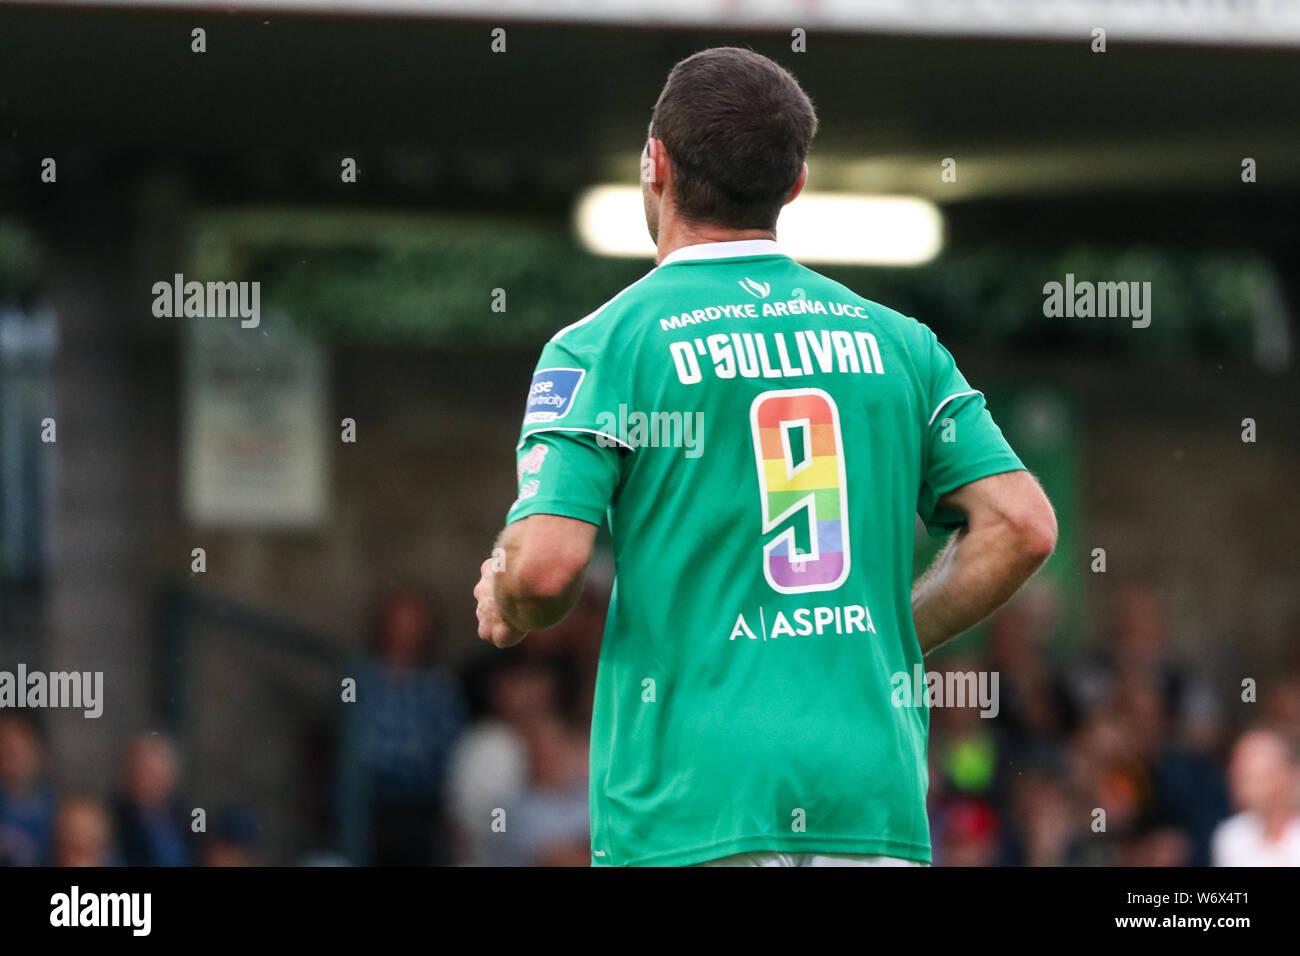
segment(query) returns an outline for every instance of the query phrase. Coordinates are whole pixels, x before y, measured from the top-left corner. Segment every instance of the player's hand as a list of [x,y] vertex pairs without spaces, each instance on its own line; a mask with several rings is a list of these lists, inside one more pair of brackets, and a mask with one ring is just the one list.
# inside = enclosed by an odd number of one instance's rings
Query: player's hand
[[487,558],[481,566],[481,577],[473,592],[477,602],[478,634],[481,640],[489,641],[499,648],[511,647],[523,640],[528,632],[518,630],[502,618],[497,607],[494,592],[493,580],[495,572],[492,567],[493,559]]

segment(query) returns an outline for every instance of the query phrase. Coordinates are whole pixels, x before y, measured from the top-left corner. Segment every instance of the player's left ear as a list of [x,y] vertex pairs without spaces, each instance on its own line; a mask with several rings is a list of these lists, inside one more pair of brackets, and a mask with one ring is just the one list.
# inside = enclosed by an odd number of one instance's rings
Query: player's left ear
[[799,176],[791,190],[784,204],[788,204],[800,195],[806,183],[808,175],[808,168],[806,162],[803,165]]

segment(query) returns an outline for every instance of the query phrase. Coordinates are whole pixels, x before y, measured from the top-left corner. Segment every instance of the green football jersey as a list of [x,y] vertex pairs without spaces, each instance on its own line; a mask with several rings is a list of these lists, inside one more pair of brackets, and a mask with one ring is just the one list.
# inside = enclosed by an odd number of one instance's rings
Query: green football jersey
[[796,263],[769,239],[684,247],[585,319],[558,332],[544,348],[529,393],[517,458],[519,492],[507,521],[541,513],[609,523],[616,574],[597,674],[590,751],[592,862],[596,865],[685,865],[749,851],[884,855],[929,862],[930,842],[926,811],[928,710],[894,692],[922,662],[910,607],[916,515],[935,533],[959,527],[961,517],[936,506],[941,495],[978,478],[1024,468],[974,390],[928,328]]

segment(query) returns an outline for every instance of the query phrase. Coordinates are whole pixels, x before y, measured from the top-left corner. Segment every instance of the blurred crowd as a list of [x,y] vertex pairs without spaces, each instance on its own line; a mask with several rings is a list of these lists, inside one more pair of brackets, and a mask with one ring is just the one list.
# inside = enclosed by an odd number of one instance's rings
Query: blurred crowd
[[999,679],[999,714],[990,720],[971,707],[932,709],[930,817],[937,865],[1070,865],[1179,866],[1300,865],[1300,653],[1289,664],[1264,674],[1220,675],[1217,683],[1176,652],[1163,596],[1153,588],[1131,586],[1117,595],[1102,644],[1086,654],[1054,663],[1046,651],[1057,624],[1058,601],[1049,587],[1039,584],[1030,588],[991,619],[983,652],[979,657],[943,656],[931,669],[995,672]]
[[[1239,677],[1217,684],[1176,652],[1163,599],[1153,588],[1127,588],[1116,600],[1103,644],[1086,654],[1056,661],[1050,653],[1059,607],[1049,587],[1038,584],[992,618],[978,653],[944,653],[927,662],[929,670],[997,673],[997,716],[983,718],[978,705],[931,710],[930,807],[936,865],[1300,865],[1300,644],[1289,665],[1269,670],[1245,701],[1229,696]],[[298,862],[391,865],[587,865],[588,845],[587,731],[609,581],[594,573],[574,613],[556,628],[535,635],[507,654],[486,647],[454,672],[442,665],[442,616],[429,596],[414,587],[395,587],[381,597],[373,614],[368,659],[357,680],[356,740],[367,815],[366,858],[351,861],[335,853]],[[57,791],[48,783],[44,740],[37,724],[13,711],[0,713],[0,865],[246,865],[287,861],[266,859],[261,826],[250,808],[229,805],[199,827],[179,790],[180,764],[170,740],[156,733],[137,737],[124,745],[115,796]]]
[[24,715],[0,714],[0,866],[111,866],[238,866],[256,864],[261,840],[259,825],[248,810],[233,806],[222,810],[214,821],[196,817],[178,793],[178,760],[170,741],[159,735],[142,735],[129,741],[122,756],[120,785],[113,799],[106,801],[97,795],[78,792],[57,793],[44,778],[44,744],[36,724]]

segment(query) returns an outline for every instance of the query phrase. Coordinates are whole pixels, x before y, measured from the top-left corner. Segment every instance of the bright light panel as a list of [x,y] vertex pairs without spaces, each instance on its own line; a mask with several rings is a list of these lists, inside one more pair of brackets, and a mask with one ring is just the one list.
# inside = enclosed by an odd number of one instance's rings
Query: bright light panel
[[[924,264],[935,257],[943,244],[943,216],[934,204],[922,198],[831,193],[811,193],[802,195],[783,209],[778,221],[777,237],[784,250],[797,260],[808,263],[907,266]],[[588,250],[601,255],[652,258],[656,253],[645,226],[642,198],[638,187],[605,185],[589,189],[580,199],[575,215],[578,236]]]

